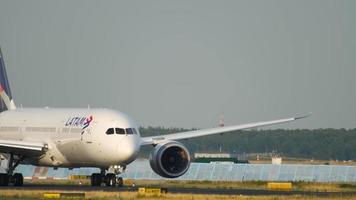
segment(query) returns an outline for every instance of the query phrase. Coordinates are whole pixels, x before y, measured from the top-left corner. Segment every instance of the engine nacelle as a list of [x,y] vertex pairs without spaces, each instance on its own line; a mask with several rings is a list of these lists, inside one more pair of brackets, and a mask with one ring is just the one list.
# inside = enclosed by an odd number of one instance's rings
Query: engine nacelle
[[164,143],[156,145],[155,149],[151,152],[149,160],[152,170],[161,176],[167,178],[175,178],[181,176],[186,173],[189,168],[190,164],[190,156],[188,151],[185,146],[178,142],[174,141],[169,141]]

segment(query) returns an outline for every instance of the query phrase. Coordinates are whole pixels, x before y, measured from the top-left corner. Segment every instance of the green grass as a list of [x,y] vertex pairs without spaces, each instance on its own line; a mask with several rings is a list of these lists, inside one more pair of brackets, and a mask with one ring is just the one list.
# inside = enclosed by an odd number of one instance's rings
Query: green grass
[[[203,195],[181,194],[170,194],[168,189],[168,194],[165,194],[159,197],[152,197],[148,196],[140,197],[137,192],[107,192],[101,191],[89,192],[85,192],[86,196],[86,199],[96,200],[121,199],[125,200],[128,199],[147,199],[151,200],[156,199],[168,199],[172,200],[185,199],[204,200],[221,199],[225,200],[230,199],[255,200],[276,200],[285,199],[292,200],[311,199],[315,200],[324,199],[356,199],[356,196],[339,196],[321,197],[297,195],[289,196],[256,196],[226,195]],[[186,188],[225,188],[230,189],[266,189],[267,182],[259,181],[240,182],[214,181],[188,181],[166,180],[125,180],[126,188],[133,183],[135,183],[136,187],[162,187],[169,188],[173,187]],[[295,182],[293,185],[293,190],[304,191],[329,191],[339,192],[356,191],[356,184],[347,184],[343,183],[339,184],[321,183]],[[7,188],[7,189],[0,190],[0,200],[5,199],[17,200],[20,199],[30,200],[37,199],[43,199],[43,193],[58,192],[64,192],[62,191],[32,190]],[[59,184],[78,185],[79,180],[38,180],[33,182],[26,179],[25,184],[41,184],[45,185],[52,184],[61,185]],[[89,180],[83,180],[81,184],[89,185]],[[70,191],[73,192],[81,192],[79,191]],[[79,186],[77,190],[81,190]]]
[[[184,188],[211,188],[234,189],[266,189],[267,182],[263,181],[247,181],[243,182],[223,181],[194,181],[172,180],[134,180],[126,179],[123,184],[128,187],[133,184],[137,187],[147,187]],[[351,191],[356,191],[356,183],[323,183],[305,182],[301,181],[299,182],[293,182],[293,190],[302,191],[324,191],[328,192]],[[37,180],[33,181],[29,180],[25,180],[25,184],[34,184],[47,185],[51,184],[62,185],[79,185],[79,181],[83,185],[90,185],[90,180]]]

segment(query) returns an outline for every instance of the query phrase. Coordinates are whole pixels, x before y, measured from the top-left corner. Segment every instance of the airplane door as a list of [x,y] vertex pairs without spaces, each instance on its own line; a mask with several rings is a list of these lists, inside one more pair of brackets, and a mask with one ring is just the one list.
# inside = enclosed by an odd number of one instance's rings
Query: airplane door
[[89,127],[84,130],[83,131],[81,136],[81,140],[85,143],[91,144],[92,142],[92,132],[90,127]]

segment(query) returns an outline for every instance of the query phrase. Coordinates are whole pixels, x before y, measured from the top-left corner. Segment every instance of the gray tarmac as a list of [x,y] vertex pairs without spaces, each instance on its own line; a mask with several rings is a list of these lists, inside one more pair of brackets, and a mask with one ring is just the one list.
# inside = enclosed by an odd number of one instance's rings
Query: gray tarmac
[[[167,188],[168,193],[194,194],[207,194],[230,195],[261,195],[265,196],[270,195],[296,195],[319,196],[356,196],[356,192],[331,192],[309,191],[284,191],[272,190],[250,189],[236,189],[204,188],[183,188],[175,187],[173,188]],[[11,190],[15,189],[20,191],[23,190],[45,190],[52,191],[54,190],[64,192],[84,192],[95,191],[116,192],[129,191],[136,192],[138,189],[138,187],[120,187],[122,188],[114,187],[108,187],[104,186],[98,187],[93,187],[85,185],[54,185],[50,184],[46,185],[38,184],[27,184],[21,187],[8,186],[4,187],[0,187],[0,192],[3,190]]]

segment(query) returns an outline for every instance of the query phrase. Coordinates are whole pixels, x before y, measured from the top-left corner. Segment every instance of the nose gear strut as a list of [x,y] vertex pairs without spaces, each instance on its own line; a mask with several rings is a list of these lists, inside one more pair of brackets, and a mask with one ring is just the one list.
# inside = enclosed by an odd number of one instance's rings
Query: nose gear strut
[[123,173],[126,168],[126,166],[121,166],[115,165],[117,166],[110,166],[110,168],[101,168],[101,169],[100,173],[93,173],[91,176],[91,186],[101,186],[104,182],[106,186],[111,187],[115,187],[117,184],[119,188],[123,186],[123,181],[122,177],[118,177],[116,176],[122,173]]

